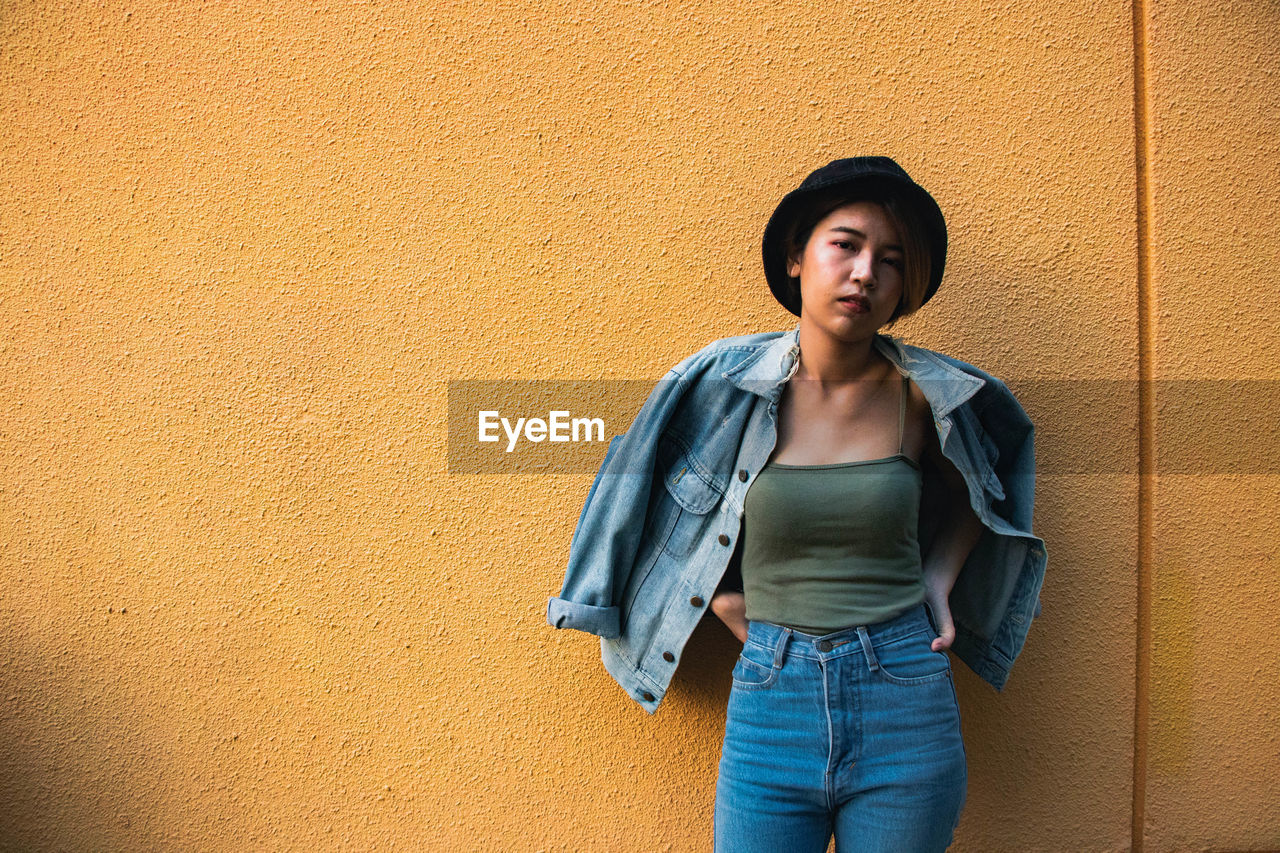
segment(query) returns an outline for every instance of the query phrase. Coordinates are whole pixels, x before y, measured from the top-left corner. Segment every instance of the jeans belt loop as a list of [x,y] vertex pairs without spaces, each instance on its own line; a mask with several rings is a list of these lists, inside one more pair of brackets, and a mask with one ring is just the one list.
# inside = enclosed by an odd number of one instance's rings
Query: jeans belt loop
[[774,669],[780,669],[782,665],[788,643],[792,634],[792,629],[784,627],[777,644],[773,665]]
[[856,630],[871,672],[879,669],[879,664],[874,652],[871,641],[865,627],[860,625]]

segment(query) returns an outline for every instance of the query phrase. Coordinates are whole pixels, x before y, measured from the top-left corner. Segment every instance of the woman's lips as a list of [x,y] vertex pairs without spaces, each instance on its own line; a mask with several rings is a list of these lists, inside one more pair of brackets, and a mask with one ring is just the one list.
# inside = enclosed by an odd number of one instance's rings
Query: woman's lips
[[852,313],[867,313],[870,309],[869,302],[863,298],[854,296],[854,297],[839,298],[838,303],[843,306]]

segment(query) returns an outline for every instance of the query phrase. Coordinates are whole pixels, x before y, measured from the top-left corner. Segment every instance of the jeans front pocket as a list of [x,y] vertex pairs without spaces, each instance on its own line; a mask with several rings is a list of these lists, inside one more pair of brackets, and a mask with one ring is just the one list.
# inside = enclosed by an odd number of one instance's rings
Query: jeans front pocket
[[931,646],[936,636],[927,630],[922,629],[907,635],[894,638],[874,646],[874,651],[878,664],[878,671],[883,679],[891,683],[902,685],[916,685],[928,683],[950,677],[951,663],[946,651],[934,651]]
[[778,670],[774,665],[774,650],[747,639],[732,671],[733,688],[741,690],[763,689],[771,686],[776,679]]

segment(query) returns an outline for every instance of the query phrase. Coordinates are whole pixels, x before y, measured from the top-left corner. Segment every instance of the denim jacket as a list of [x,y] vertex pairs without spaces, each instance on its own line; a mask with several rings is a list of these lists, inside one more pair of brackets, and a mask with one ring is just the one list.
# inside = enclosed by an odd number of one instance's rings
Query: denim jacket
[[[798,327],[792,331],[739,336],[716,341],[675,366],[654,389],[625,434],[613,438],[584,503],[573,537],[562,592],[548,601],[548,624],[600,635],[604,667],[638,704],[653,714],[666,692],[684,647],[725,575],[739,536],[746,492],[776,444],[778,407],[783,388],[798,366]],[[996,690],[1002,689],[1036,615],[1046,563],[1045,543],[1031,532],[1034,491],[1033,424],[1002,381],[964,362],[879,333],[873,345],[920,388],[931,407],[942,453],[963,475],[973,508],[984,528],[956,580],[949,601],[957,632],[951,651]],[[932,536],[937,514],[921,511],[920,543],[924,553]]]

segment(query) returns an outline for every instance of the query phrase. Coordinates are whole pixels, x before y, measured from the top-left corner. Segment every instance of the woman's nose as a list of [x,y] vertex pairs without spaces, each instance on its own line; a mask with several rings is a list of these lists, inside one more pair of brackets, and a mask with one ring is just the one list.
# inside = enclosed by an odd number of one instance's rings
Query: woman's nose
[[874,270],[874,260],[870,252],[864,250],[858,253],[853,259],[850,276],[853,281],[861,282],[865,287],[871,287],[875,285]]

